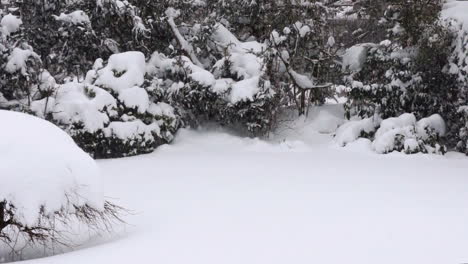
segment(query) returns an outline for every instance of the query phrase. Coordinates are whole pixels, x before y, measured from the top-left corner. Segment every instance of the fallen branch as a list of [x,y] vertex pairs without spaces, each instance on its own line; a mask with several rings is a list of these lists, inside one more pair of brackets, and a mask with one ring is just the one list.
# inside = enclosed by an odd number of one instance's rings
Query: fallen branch
[[174,19],[178,17],[181,13],[179,11],[172,8],[168,8],[165,13],[167,17],[167,21],[172,31],[183,51],[187,54],[194,64],[202,68],[204,68],[203,64],[201,63],[197,57],[193,48],[185,39],[180,32],[178,28],[175,23]]

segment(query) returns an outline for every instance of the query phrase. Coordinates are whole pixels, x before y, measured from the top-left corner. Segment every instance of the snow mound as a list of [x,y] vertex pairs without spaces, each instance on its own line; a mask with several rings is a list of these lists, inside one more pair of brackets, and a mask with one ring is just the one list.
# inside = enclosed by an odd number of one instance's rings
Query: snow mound
[[123,102],[126,106],[130,108],[137,108],[139,113],[145,113],[147,110],[150,104],[149,96],[146,90],[142,88],[136,86],[131,88],[123,90],[120,94],[119,96],[119,100]]
[[[414,114],[405,113],[397,117],[390,118],[383,120],[377,120],[375,122],[370,118],[362,120],[347,122],[338,129],[334,140],[341,146],[345,146],[358,140],[363,137],[373,140],[371,144],[371,149],[380,154],[386,154],[395,151],[405,152],[407,154],[412,154],[420,152],[424,153],[443,154],[446,152],[446,148],[439,143],[439,139],[445,135],[446,131],[446,126],[444,120],[440,115],[436,114],[418,121]],[[372,141],[366,140],[366,145]],[[375,127],[379,127],[376,132]]]
[[54,16],[55,19],[66,23],[70,23],[76,25],[89,25],[91,24],[89,16],[83,11],[81,10],[77,10],[68,14],[62,13],[58,16]]
[[435,114],[431,116],[420,120],[419,120],[416,125],[416,131],[419,136],[424,139],[426,139],[429,137],[428,132],[432,131],[436,133],[441,136],[444,136],[446,132],[446,126],[445,122],[442,117],[438,114]]
[[21,19],[11,14],[7,14],[1,19],[0,24],[2,28],[2,32],[7,36],[8,36],[12,33],[13,33],[17,32],[22,24],[23,23]]
[[355,141],[364,134],[370,134],[375,132],[377,124],[376,119],[372,118],[365,118],[367,119],[349,121],[338,128],[335,135],[335,141],[338,145],[343,147],[350,143]]
[[42,206],[45,214],[51,214],[60,210],[73,210],[72,205],[79,206],[88,205],[101,210],[104,205],[104,200],[100,172],[96,164],[85,152],[78,148],[70,136],[51,123],[35,117],[20,113],[0,110],[0,119],[3,125],[0,131],[0,200],[6,200],[17,208],[17,219],[29,226],[36,224]]
[[381,122],[380,127],[377,131],[376,134],[376,138],[380,137],[392,130],[405,127],[414,126],[416,123],[416,118],[413,114],[405,113],[398,117],[390,118],[386,119]]
[[98,76],[94,84],[98,86],[102,86],[113,90],[118,93],[125,89],[136,86],[141,86],[144,81],[144,77],[146,73],[146,63],[144,54],[140,52],[133,51],[111,55],[110,57],[107,66],[97,72]]
[[312,106],[309,110],[307,115],[297,116],[297,111],[295,108],[291,108],[281,111],[277,119],[278,124],[274,131],[271,139],[277,142],[281,142],[293,139],[296,141],[301,141],[308,145],[322,144],[329,141],[333,133],[335,133],[338,127],[344,123],[344,109],[342,104],[338,104],[327,104],[320,106]]

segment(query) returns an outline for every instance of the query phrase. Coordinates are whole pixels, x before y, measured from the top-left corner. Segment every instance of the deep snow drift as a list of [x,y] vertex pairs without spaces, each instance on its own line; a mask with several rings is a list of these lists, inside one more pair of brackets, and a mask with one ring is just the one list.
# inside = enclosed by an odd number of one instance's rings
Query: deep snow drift
[[221,131],[180,131],[173,145],[160,147],[155,153],[137,157],[99,162],[106,179],[106,196],[119,198],[116,202],[134,210],[135,215],[127,217],[129,226],[112,238],[104,238],[94,241],[94,247],[86,247],[71,253],[27,262],[53,264],[72,263],[139,263],[180,264],[298,263],[401,264],[408,263],[443,264],[468,262],[468,191],[468,160],[465,156],[451,153],[446,156],[431,155],[375,154],[368,142],[358,140],[341,149],[330,136],[322,133],[335,128],[341,123],[339,107],[329,106],[311,111],[310,119],[285,122],[285,128],[269,142],[256,139],[243,139]]
[[16,220],[26,225],[34,226],[38,224],[41,206],[46,216],[61,210],[67,212],[75,210],[72,205],[79,206],[88,205],[99,210],[103,210],[104,204],[102,189],[102,180],[99,169],[94,160],[76,145],[72,138],[59,128],[47,121],[30,115],[10,111],[0,110],[0,119],[2,123],[0,134],[0,201],[7,201],[17,208]]

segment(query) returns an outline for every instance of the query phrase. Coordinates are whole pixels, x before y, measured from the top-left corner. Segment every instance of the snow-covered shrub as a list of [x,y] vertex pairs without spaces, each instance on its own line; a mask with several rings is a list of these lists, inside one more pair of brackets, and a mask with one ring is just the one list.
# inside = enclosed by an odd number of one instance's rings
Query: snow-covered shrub
[[274,124],[274,121],[279,104],[277,103],[278,97],[269,81],[264,79],[264,61],[260,53],[265,46],[257,42],[241,42],[221,24],[216,24],[209,37],[212,41],[217,43],[217,53],[222,57],[213,63],[210,71],[206,70],[202,64],[196,65],[191,58],[184,56],[178,56],[170,58],[158,52],[154,53],[148,64],[148,71],[154,78],[154,84],[165,91],[171,100],[171,104],[178,107],[183,115],[186,124],[197,125],[206,122],[214,122],[246,131],[253,135],[262,135],[269,131]]
[[[26,41],[42,63],[36,71],[34,82],[16,86],[8,85],[15,94],[20,87],[27,90],[37,91],[39,86],[48,86],[47,91],[31,98],[21,95],[22,111],[30,111],[58,123],[73,135],[87,151],[110,145],[102,142],[111,137],[118,141],[128,136],[133,138],[131,144],[118,152],[138,153],[149,151],[153,146],[168,141],[169,135],[159,135],[154,141],[146,129],[158,134],[154,127],[148,128],[134,122],[133,131],[119,137],[116,133],[102,130],[109,127],[110,122],[131,122],[141,120],[146,126],[162,119],[138,108],[131,100],[145,97],[142,87],[150,98],[150,102],[159,103],[169,98],[171,104],[184,114],[185,124],[210,121],[241,128],[253,134],[265,134],[274,126],[276,114],[279,108],[299,102],[301,114],[312,103],[322,103],[329,94],[331,84],[320,85],[326,81],[333,58],[325,54],[334,53],[334,38],[325,33],[327,7],[319,1],[292,3],[281,1],[255,1],[251,2],[226,0],[202,1],[131,1],[109,0],[87,1],[49,1],[45,3],[29,0],[24,1],[12,0],[7,4],[17,17],[6,16],[4,31],[14,35],[22,23],[21,40]],[[96,131],[88,129],[86,123],[78,117],[76,122],[63,121],[55,106],[61,103],[55,97],[72,98],[63,94],[77,93],[86,95],[88,101],[93,101],[93,93],[103,94],[99,89],[106,91],[116,100],[114,105],[99,105],[94,107],[97,121],[101,122],[104,114],[109,120]],[[158,74],[125,74],[119,69],[108,70],[95,64],[93,74],[85,74],[97,59],[132,51],[140,51],[147,59],[154,51],[172,58],[168,69],[158,69]],[[100,79],[121,74],[140,78],[132,87],[118,79],[115,84],[102,83]],[[158,125],[168,131],[175,131],[176,126],[169,121]],[[282,32],[278,39],[287,38],[280,43],[272,42],[272,32]],[[124,124],[114,123],[111,131],[124,129]],[[121,93],[120,88],[114,89],[112,85],[120,85],[129,90]],[[135,145],[142,147],[141,151],[130,151]],[[67,99],[68,105],[79,104],[71,99]],[[11,101],[11,96],[7,94],[1,97]],[[105,156],[100,149],[95,156]],[[53,84],[42,84],[50,80]],[[123,145],[112,142],[116,147]],[[132,114],[126,114],[128,108]]]
[[375,138],[372,144],[373,149],[378,153],[384,154],[394,151],[404,152],[410,154],[421,152],[424,153],[429,153],[444,154],[446,151],[445,147],[440,145],[440,138],[444,136],[446,128],[444,120],[439,115],[435,115],[416,121],[416,117],[412,114],[404,114],[396,118],[389,118],[382,121],[379,128],[375,134]]
[[41,70],[41,61],[39,56],[27,43],[22,43],[19,47],[10,46],[5,48],[3,55],[3,62],[0,71],[0,93],[6,100],[11,101],[8,105],[0,106],[3,108],[18,107],[27,106],[30,101],[41,96],[38,89],[39,81],[39,77]]
[[38,89],[39,79],[42,69],[42,62],[40,57],[30,45],[26,42],[22,41],[21,36],[22,26],[23,22],[19,17],[11,13],[1,13],[0,47],[0,97],[4,99],[0,104],[0,108],[15,109],[22,109],[26,108],[31,100],[40,96]]
[[[384,119],[408,113],[413,113],[419,119],[436,114],[440,114],[448,126],[445,144],[450,148],[454,148],[458,142],[459,128],[464,124],[457,111],[461,104],[466,104],[466,97],[463,92],[466,86],[462,81],[459,73],[463,66],[459,68],[460,60],[457,50],[462,50],[461,39],[457,37],[458,31],[453,29],[452,22],[440,21],[436,20],[438,12],[437,5],[429,5],[427,10],[428,14],[432,14],[432,18],[411,17],[407,12],[396,12],[393,7],[388,7],[393,10],[386,15],[393,13],[394,17],[390,20],[393,26],[389,34],[390,40],[383,41],[379,45],[371,44],[366,44],[367,49],[364,55],[358,58],[365,58],[363,64],[346,68],[349,74],[346,78],[349,99],[346,105],[348,118],[356,114],[364,118],[378,115]],[[423,21],[421,25],[411,22],[412,19]]]
[[458,107],[457,111],[448,121],[449,134],[454,135],[449,140],[451,145],[456,145],[458,150],[468,154],[467,140],[468,138],[468,119],[466,106],[468,105],[468,30],[455,21],[449,21],[448,24],[451,28],[457,34],[454,42],[452,46],[452,53],[450,58],[450,62],[447,66],[447,71],[454,75],[458,84],[457,104],[454,104],[454,107]]
[[355,141],[359,138],[373,138],[376,131],[376,128],[381,121],[377,118],[368,118],[360,120],[353,120],[345,123],[338,128],[335,134],[335,140],[339,146],[343,147],[350,143]]
[[457,148],[458,150],[467,154],[468,154],[468,106],[463,106],[465,107],[460,107],[459,112],[459,113],[461,117],[461,124],[462,124],[459,130]]
[[419,76],[413,74],[410,69],[413,55],[411,50],[405,51],[399,45],[388,40],[377,44],[369,44],[348,51],[346,58],[353,57],[351,53],[362,51],[355,56],[359,56],[359,62],[349,63],[346,60],[345,70],[349,70],[350,74],[346,80],[348,91],[347,95],[349,99],[345,105],[348,118],[355,115],[365,118],[374,116],[376,114],[380,115],[384,118],[395,116],[409,111],[408,106],[411,102],[408,98],[411,87],[418,83],[420,80]]
[[38,115],[53,121],[66,130],[75,140],[79,146],[96,158],[106,158],[127,156],[151,152],[158,146],[172,141],[174,135],[179,125],[179,121],[174,109],[168,104],[159,101],[153,95],[153,87],[145,87],[146,64],[144,54],[137,52],[129,52],[112,55],[104,67],[102,60],[98,60],[92,70],[89,71],[84,82],[69,82],[59,86],[53,96],[33,102],[32,110]]
[[422,153],[444,154],[447,150],[445,146],[441,143],[443,138],[446,134],[446,126],[445,122],[440,115],[436,114],[417,121],[415,114],[406,113],[399,116],[381,120],[375,117],[361,120],[347,122],[337,129],[335,140],[340,146],[344,146],[360,138],[367,138],[372,140],[372,147],[374,151],[380,154],[386,154],[394,151],[403,152],[407,154]]
[[[288,91],[288,95],[290,102],[296,104],[299,114],[306,114],[307,110],[311,104],[323,104],[327,98],[333,97],[332,90],[333,83],[337,82],[336,75],[339,71],[339,68],[335,62],[336,51],[334,38],[330,35],[328,39],[324,39],[324,22],[319,19],[312,20],[298,21],[285,27],[280,31],[273,31],[268,42],[272,52],[271,61],[273,65],[269,68],[273,71],[268,72],[271,77],[282,85],[284,90]],[[326,12],[324,9],[321,14],[326,17]]]
[[70,237],[69,229],[76,224],[83,224],[98,231],[110,228],[113,221],[120,221],[118,217],[119,207],[105,200],[102,189],[102,181],[98,166],[85,152],[81,150],[65,132],[47,121],[28,115],[11,111],[0,110],[0,119],[3,127],[0,131],[0,243],[5,243],[11,247],[14,260],[16,251],[28,246],[50,246],[51,244],[68,245]]

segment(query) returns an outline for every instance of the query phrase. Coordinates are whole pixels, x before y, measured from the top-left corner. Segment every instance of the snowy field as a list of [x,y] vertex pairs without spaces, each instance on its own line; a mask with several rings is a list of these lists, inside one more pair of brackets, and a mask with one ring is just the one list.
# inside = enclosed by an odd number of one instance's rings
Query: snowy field
[[431,264],[468,263],[468,176],[468,158],[451,152],[447,156],[427,155],[408,156],[401,154],[379,155],[371,151],[368,143],[361,141],[345,148],[337,147],[331,136],[319,133],[329,129],[339,122],[339,111],[334,107],[312,112],[310,120],[291,122],[290,127],[269,141],[240,138],[221,131],[205,132],[182,130],[173,145],[160,148],[153,154],[131,158],[98,162],[106,178],[106,195],[118,198],[117,202],[133,210],[134,214],[126,218],[128,226],[111,237],[97,238],[76,251],[53,257],[34,260],[25,263],[98,263],[219,264],[288,263],[413,264],[418,263]]

